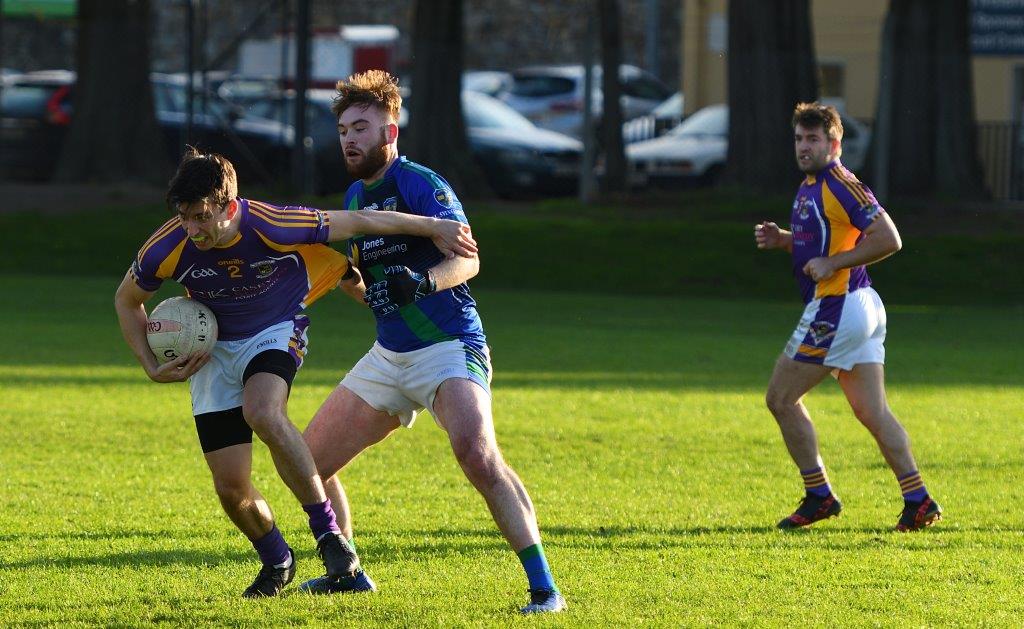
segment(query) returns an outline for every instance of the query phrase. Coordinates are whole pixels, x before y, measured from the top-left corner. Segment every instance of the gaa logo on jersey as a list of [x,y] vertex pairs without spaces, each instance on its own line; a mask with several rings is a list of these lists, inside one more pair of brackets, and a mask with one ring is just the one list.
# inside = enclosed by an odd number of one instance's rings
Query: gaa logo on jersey
[[817,210],[813,199],[805,196],[800,196],[797,202],[796,207],[797,212],[800,219],[804,220],[808,218],[811,212]]
[[815,345],[819,345],[825,341],[835,337],[835,324],[827,321],[816,321],[811,324],[809,329]]
[[382,211],[388,211],[393,212],[398,210],[398,204],[397,197],[390,197],[383,201]]
[[434,190],[434,199],[442,206],[450,208],[453,201],[453,197],[451,191],[446,187],[445,187]]
[[276,269],[276,264],[272,261],[268,260],[264,260],[252,264],[251,266],[255,268],[257,273],[257,279],[263,279],[273,274]]

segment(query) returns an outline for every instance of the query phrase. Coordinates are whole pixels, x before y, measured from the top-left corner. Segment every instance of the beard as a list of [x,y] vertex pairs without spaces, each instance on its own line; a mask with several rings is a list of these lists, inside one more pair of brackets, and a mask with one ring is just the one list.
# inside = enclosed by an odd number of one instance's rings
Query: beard
[[365,154],[360,161],[353,163],[346,159],[345,164],[347,172],[353,177],[357,179],[367,179],[371,177],[383,168],[388,161],[386,138],[383,130],[381,130],[381,143]]

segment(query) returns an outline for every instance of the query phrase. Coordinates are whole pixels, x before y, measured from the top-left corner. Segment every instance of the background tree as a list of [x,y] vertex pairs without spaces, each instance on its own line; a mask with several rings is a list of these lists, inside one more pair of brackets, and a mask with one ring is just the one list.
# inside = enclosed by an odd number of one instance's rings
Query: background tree
[[436,171],[452,185],[458,196],[490,196],[490,190],[471,153],[465,127],[461,102],[461,78],[463,71],[463,0],[416,0],[413,22],[413,55],[412,92],[409,104],[410,120],[400,142],[402,153]]
[[939,195],[960,198],[981,196],[984,190],[983,177],[976,144],[973,84],[968,34],[970,20],[968,0],[937,2],[926,0],[891,0],[883,34],[878,103],[867,172],[873,174],[873,184],[879,195]]
[[129,181],[159,183],[169,175],[162,138],[156,122],[149,74],[150,0],[79,0],[76,60],[77,72],[72,121],[55,176],[60,181],[124,182]]
[[622,46],[620,25],[621,13],[618,0],[600,0],[598,14],[600,34],[602,71],[601,84],[603,95],[601,126],[601,145],[604,151],[605,162],[604,192],[621,192],[626,190],[626,161],[622,134],[623,118],[621,104],[621,89],[619,79],[619,68],[622,57]]
[[774,2],[759,0],[730,0],[728,8],[728,100],[730,105],[728,143],[729,149],[725,176],[729,182],[759,190],[791,191],[801,176],[795,164],[791,121],[793,108],[797,102],[816,100],[818,91],[817,67],[813,44],[809,0],[778,0]]

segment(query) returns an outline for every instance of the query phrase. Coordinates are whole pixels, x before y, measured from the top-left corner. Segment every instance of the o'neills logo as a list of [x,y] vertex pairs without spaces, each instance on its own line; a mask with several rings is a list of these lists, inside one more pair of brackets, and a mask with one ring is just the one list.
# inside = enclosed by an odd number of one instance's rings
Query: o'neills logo
[[246,264],[243,259],[234,258],[236,259],[220,260],[216,263],[220,266],[239,265]]

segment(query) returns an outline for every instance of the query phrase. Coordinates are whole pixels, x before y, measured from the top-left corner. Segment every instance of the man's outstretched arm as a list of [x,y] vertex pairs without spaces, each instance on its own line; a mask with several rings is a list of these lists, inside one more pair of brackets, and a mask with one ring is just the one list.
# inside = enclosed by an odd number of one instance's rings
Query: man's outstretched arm
[[468,225],[455,221],[395,212],[388,212],[376,210],[358,210],[354,211],[327,211],[330,223],[329,241],[345,240],[357,235],[382,235],[403,234],[431,238],[440,251],[447,257],[459,256],[468,257],[477,254],[477,246]]

